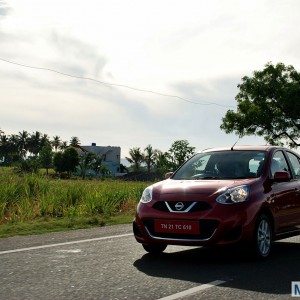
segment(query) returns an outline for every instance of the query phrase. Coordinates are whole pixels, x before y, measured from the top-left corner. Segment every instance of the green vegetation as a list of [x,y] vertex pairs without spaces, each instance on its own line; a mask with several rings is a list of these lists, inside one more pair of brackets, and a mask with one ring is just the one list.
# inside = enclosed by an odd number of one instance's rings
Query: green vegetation
[[252,77],[246,76],[242,78],[242,83],[238,85],[239,91],[236,97],[237,103],[237,111],[229,110],[223,118],[221,128],[227,133],[233,132],[241,136],[255,134],[264,137],[268,143],[276,145],[286,143],[291,147],[296,147],[300,146],[299,140],[300,136],[300,73],[295,70],[293,66],[285,66],[282,62],[275,65],[268,63],[262,71],[255,71]]
[[105,224],[113,224],[129,222],[133,219],[135,207],[143,190],[150,183],[140,182],[128,182],[116,180],[60,180],[50,179],[44,175],[38,174],[17,175],[11,168],[2,167],[0,170],[0,237],[17,234],[41,233],[48,231],[55,231],[76,228],[83,228],[97,225],[101,226]]
[[[105,154],[98,154],[81,150],[79,137],[72,137],[68,147],[68,142],[62,142],[59,136],[54,136],[52,140],[47,135],[37,131],[30,133],[24,130],[16,134],[7,135],[0,128],[0,166],[15,166],[19,173],[36,173],[41,168],[45,168],[47,173],[52,168],[55,170],[56,174],[63,178],[69,177],[75,173],[85,179],[89,171],[93,171],[93,177],[109,177],[112,175],[109,169],[104,162],[105,158]],[[121,164],[119,170],[122,173],[148,174],[144,179],[163,178],[164,173],[176,170],[182,163],[194,154],[195,148],[189,145],[188,140],[178,140],[173,142],[169,150],[164,152],[154,148],[149,144],[142,151],[140,147],[134,147],[129,150],[129,156],[125,158],[132,165],[128,168]]]
[[59,152],[55,153],[53,160],[54,169],[59,173],[67,172],[68,176],[70,177],[72,172],[75,172],[76,168],[79,164],[79,156],[75,148],[70,147],[61,152]]
[[[62,142],[59,136],[54,136],[52,140],[47,135],[37,131],[31,134],[25,131],[9,135],[0,130],[0,237],[18,234],[27,234],[97,226],[108,224],[126,223],[132,221],[137,203],[145,187],[149,185],[148,181],[154,181],[163,177],[164,173],[176,169],[183,161],[193,155],[194,149],[186,140],[174,141],[168,152],[162,152],[149,145],[142,151],[138,147],[130,149],[128,161],[133,165],[127,169],[123,167],[123,171],[134,171],[122,180],[108,179],[111,175],[107,167],[102,163],[104,158],[94,153],[86,152],[79,155],[76,149],[81,146],[78,137],[72,137],[68,146],[67,142]],[[85,180],[87,170],[92,170],[96,175],[93,180]]]
[[134,147],[129,150],[129,157],[126,157],[127,161],[131,163],[131,167],[129,169],[135,172],[139,172],[142,170],[141,166],[143,162],[146,166],[146,171],[148,175],[154,172],[161,176],[167,172],[176,170],[179,167],[195,153],[195,147],[189,145],[189,142],[186,140],[178,140],[173,142],[170,148],[167,152],[163,152],[158,149],[154,149],[150,144],[142,151],[139,147]]

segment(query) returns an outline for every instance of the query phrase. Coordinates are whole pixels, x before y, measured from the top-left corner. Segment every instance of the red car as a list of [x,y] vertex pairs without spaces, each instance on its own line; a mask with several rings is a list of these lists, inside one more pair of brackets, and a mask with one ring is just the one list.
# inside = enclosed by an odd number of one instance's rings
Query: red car
[[168,244],[177,245],[202,246],[231,244],[239,242],[250,244],[257,255],[262,258],[267,257],[270,253],[272,241],[300,234],[300,159],[297,153],[284,148],[272,146],[241,146],[232,148],[212,149],[204,151],[195,155],[185,163],[176,172],[169,174],[169,179],[153,184],[145,189],[138,205],[135,219],[133,223],[133,230],[136,240],[141,243],[146,251],[155,254],[163,252]]

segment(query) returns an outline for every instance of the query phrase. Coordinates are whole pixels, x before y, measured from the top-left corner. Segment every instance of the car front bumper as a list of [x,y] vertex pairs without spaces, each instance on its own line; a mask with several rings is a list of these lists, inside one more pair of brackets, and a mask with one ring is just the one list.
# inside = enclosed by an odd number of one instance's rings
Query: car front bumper
[[[200,245],[219,245],[230,244],[242,241],[248,241],[252,240],[255,226],[256,215],[260,208],[257,203],[242,203],[230,205],[224,205],[217,203],[211,209],[201,212],[185,213],[183,214],[157,211],[147,204],[139,204],[137,210],[136,216],[133,222],[133,230],[136,240],[140,243],[147,244],[160,243],[176,245]],[[199,221],[200,233],[196,235],[195,234],[157,233],[154,228],[154,219],[177,220],[182,220]]]

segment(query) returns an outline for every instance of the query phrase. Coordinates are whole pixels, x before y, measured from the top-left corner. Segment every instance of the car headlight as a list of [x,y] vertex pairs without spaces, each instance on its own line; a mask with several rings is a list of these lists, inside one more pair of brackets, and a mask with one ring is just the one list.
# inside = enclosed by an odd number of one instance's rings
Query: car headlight
[[143,191],[140,201],[140,202],[145,203],[149,203],[152,199],[152,190],[153,190],[152,186],[148,187]]
[[219,203],[226,204],[230,204],[243,202],[247,200],[249,195],[249,186],[245,185],[240,185],[242,186],[239,186],[227,189],[227,190],[216,198],[216,201]]

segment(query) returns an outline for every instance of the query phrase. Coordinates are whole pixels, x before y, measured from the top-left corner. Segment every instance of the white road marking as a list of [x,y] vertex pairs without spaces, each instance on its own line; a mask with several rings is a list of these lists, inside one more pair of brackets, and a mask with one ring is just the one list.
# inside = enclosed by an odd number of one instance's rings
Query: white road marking
[[124,234],[95,238],[81,240],[77,240],[73,241],[60,243],[50,244],[38,246],[24,248],[14,249],[10,250],[0,251],[0,255],[5,254],[21,252],[39,249],[43,249],[48,248],[61,246],[68,245],[83,243],[90,242],[105,240],[110,239],[125,237],[131,236],[134,234],[130,233],[128,234]]
[[57,250],[56,253],[79,253],[83,250],[79,249],[75,249],[67,250],[61,249],[63,250]]
[[192,295],[199,292],[221,284],[225,283],[227,281],[218,280],[207,283],[193,288],[188,289],[178,293],[171,295],[158,299],[159,300],[173,300],[181,298]]

